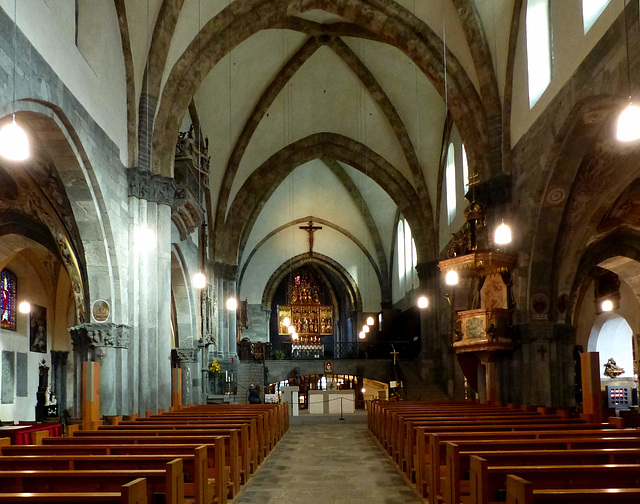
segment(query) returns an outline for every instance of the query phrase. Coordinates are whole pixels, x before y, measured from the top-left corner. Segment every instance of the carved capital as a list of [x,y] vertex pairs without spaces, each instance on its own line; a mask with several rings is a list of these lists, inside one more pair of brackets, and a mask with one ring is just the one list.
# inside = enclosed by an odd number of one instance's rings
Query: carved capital
[[99,347],[128,348],[130,339],[129,331],[131,326],[121,324],[105,323],[89,323],[69,328],[74,348],[95,348]]
[[171,206],[175,197],[176,189],[175,181],[171,178],[155,175],[148,171],[137,168],[132,168],[127,171],[129,190],[129,196],[133,196],[148,201]]
[[173,348],[172,351],[172,355],[175,361],[179,363],[194,363],[198,362],[198,348]]

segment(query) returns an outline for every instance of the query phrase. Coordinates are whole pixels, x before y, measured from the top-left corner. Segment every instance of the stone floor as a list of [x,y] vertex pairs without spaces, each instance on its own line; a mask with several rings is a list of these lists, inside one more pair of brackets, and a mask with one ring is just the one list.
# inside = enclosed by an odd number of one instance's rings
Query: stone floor
[[358,412],[354,415],[345,415],[344,422],[335,416],[313,416],[306,415],[294,418],[289,431],[234,500],[233,504],[265,504],[269,503],[288,504],[416,504],[424,502],[407,482],[387,455],[380,448],[367,429],[366,416]]

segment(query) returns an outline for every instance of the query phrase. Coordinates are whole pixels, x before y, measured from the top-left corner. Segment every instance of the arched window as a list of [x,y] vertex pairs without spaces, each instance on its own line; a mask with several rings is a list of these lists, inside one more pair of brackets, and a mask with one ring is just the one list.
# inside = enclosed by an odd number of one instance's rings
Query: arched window
[[529,99],[530,107],[533,107],[549,85],[551,78],[551,29],[549,9],[549,0],[527,0],[526,27]]
[[451,224],[456,214],[456,174],[455,161],[454,146],[452,142],[449,146],[447,153],[447,161],[445,174],[446,184],[446,193],[448,224]]
[[404,292],[404,284],[405,264],[404,241],[404,232],[403,219],[400,219],[398,223],[397,230],[397,238],[396,242],[397,254],[396,254],[398,269],[398,278],[400,291]]
[[3,269],[0,273],[0,328],[16,331],[16,286],[17,282],[16,275],[7,269]]
[[462,174],[463,186],[464,194],[466,194],[469,188],[469,170],[466,152],[464,145],[462,145]]
[[610,2],[610,0],[582,0],[583,25],[584,29],[584,34],[586,34],[594,24]]
[[411,230],[407,221],[401,216],[398,222],[397,229],[396,254],[397,259],[398,285],[400,293],[403,294],[418,286],[418,282],[416,266],[417,266],[417,253],[414,239],[413,239]]

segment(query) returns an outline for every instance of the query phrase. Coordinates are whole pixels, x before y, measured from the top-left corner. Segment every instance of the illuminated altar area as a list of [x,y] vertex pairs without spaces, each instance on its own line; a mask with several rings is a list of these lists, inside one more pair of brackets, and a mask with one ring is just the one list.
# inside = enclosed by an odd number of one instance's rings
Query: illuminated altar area
[[288,299],[291,304],[278,306],[278,323],[280,336],[290,336],[292,345],[292,358],[324,358],[324,344],[321,339],[324,336],[332,336],[334,324],[333,306],[321,305],[321,291],[311,273],[305,272],[293,276],[288,287]]

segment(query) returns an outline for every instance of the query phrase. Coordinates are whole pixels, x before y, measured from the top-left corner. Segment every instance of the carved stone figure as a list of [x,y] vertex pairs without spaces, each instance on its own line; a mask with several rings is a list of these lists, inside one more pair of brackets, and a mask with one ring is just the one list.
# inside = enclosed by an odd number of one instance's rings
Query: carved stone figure
[[609,358],[607,362],[604,366],[604,374],[611,378],[615,378],[620,375],[624,373],[624,369],[618,366],[613,358]]

